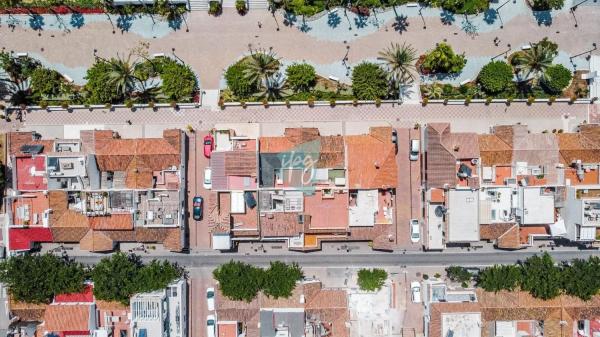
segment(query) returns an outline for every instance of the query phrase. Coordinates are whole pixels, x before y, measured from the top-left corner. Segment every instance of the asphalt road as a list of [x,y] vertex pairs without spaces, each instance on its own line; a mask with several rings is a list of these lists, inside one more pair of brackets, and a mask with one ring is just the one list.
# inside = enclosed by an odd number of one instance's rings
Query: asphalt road
[[[241,261],[261,266],[267,265],[269,261],[278,260],[286,262],[296,262],[305,267],[364,267],[387,266],[446,266],[450,265],[473,266],[487,266],[497,264],[512,264],[536,254],[534,251],[520,251],[510,252],[504,251],[482,252],[465,252],[446,252],[442,253],[426,252],[403,253],[399,252],[390,253],[322,254],[263,254],[259,255],[221,254],[168,255],[160,256],[142,256],[143,260],[162,259],[177,263],[189,269],[194,268],[213,267],[227,262],[232,259]],[[556,261],[565,261],[577,258],[586,258],[591,255],[600,256],[600,252],[596,250],[581,251],[567,250],[548,250]],[[96,264],[103,256],[75,256],[77,261],[87,264]]]

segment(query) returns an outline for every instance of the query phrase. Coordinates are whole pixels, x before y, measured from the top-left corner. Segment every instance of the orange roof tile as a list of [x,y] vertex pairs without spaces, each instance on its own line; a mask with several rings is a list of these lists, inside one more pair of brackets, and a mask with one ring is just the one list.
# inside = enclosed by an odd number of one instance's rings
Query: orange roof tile
[[80,244],[80,249],[89,251],[94,252],[103,252],[110,251],[114,249],[114,242],[111,238],[101,231],[95,231],[90,229],[85,236],[81,239]]
[[444,189],[434,188],[432,190],[431,188],[430,198],[430,202],[439,203],[443,203],[445,202]]
[[113,213],[113,214],[106,216],[90,217],[88,221],[90,226],[93,230],[133,230],[133,219],[132,214],[128,213]]
[[377,134],[346,136],[348,176],[348,186],[352,189],[368,189],[393,188],[397,183],[397,166],[395,152],[395,146],[391,141],[392,128],[388,128],[389,139],[381,139],[381,130],[376,130]]
[[49,305],[44,314],[44,320],[43,327],[45,331],[53,332],[76,331],[90,331],[91,305],[87,305]]

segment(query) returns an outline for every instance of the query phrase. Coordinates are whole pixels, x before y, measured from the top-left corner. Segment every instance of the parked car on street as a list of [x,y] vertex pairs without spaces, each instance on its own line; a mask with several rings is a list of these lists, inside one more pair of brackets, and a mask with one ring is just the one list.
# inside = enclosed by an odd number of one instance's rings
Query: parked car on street
[[197,221],[202,220],[203,212],[203,198],[200,196],[195,196],[193,199],[193,219]]
[[392,129],[392,142],[395,146],[395,150],[397,154],[398,151],[398,134],[396,129]]
[[211,154],[214,149],[214,140],[213,136],[209,134],[205,136],[203,141],[204,147],[204,155],[206,158],[210,158],[211,156]]
[[207,328],[207,332],[206,336],[209,337],[215,337],[216,332],[215,331],[216,327],[215,316],[213,315],[208,315],[206,320]]
[[418,220],[416,219],[411,219],[410,222],[410,236],[411,242],[416,243],[420,242],[420,225]]
[[211,189],[212,187],[212,172],[211,167],[206,167],[204,170],[204,176],[203,187],[206,189]]
[[409,158],[411,161],[417,161],[419,157],[420,149],[420,140],[414,139],[410,141],[410,145]]
[[210,287],[206,289],[207,307],[209,311],[213,311],[215,306],[215,289],[212,287]]
[[410,283],[411,287],[411,294],[412,302],[415,303],[421,303],[421,286],[419,282],[418,281],[414,281]]

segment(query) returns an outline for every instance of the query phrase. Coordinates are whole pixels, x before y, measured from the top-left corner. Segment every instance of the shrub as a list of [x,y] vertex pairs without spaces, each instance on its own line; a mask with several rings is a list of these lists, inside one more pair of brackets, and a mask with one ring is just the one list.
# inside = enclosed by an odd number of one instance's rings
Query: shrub
[[121,101],[123,97],[119,92],[114,82],[109,80],[109,75],[112,69],[111,64],[102,60],[98,59],[87,71],[85,78],[87,82],[84,87],[84,90],[87,102],[91,104],[114,103]]
[[288,298],[291,296],[297,281],[301,280],[304,276],[302,270],[297,263],[288,264],[278,261],[270,262],[270,267],[266,270],[264,270],[263,285],[263,292],[267,295],[276,299],[281,297]]
[[502,61],[494,61],[485,65],[481,70],[478,76],[478,82],[487,93],[494,94],[501,92],[506,88],[508,84],[512,82],[513,74],[512,67],[508,64]]
[[382,269],[375,268],[373,269],[360,269],[358,272],[358,284],[361,290],[372,291],[377,291],[381,289],[385,282],[388,276],[387,272]]
[[362,100],[373,100],[377,98],[384,98],[388,93],[388,84],[385,71],[377,64],[368,62],[364,62],[354,67],[352,74],[352,90],[355,97]]
[[547,68],[542,79],[542,84],[545,89],[550,93],[558,94],[562,92],[570,83],[573,75],[567,68],[560,64],[556,64],[558,65],[553,65]]
[[45,98],[49,98],[57,96],[60,94],[60,90],[63,79],[61,75],[56,71],[41,67],[34,69],[31,75],[31,81],[30,86],[32,94],[38,99]]
[[462,55],[455,54],[451,46],[445,43],[439,43],[436,48],[428,52],[425,56],[421,67],[431,73],[458,73],[462,70],[466,63],[466,59],[463,53]]
[[446,272],[447,276],[451,281],[458,282],[463,282],[470,281],[471,279],[471,275],[467,270],[466,268],[458,266],[451,266],[446,268]]
[[46,109],[48,106],[48,102],[46,101],[41,101],[39,104],[41,109]]
[[220,14],[222,9],[222,6],[220,1],[210,1],[209,4],[209,9],[208,13],[216,16]]
[[225,73],[225,78],[228,88],[239,98],[245,98],[250,96],[258,90],[255,83],[248,80],[244,73],[247,68],[245,60],[241,60],[228,68]]
[[313,66],[305,63],[295,63],[286,68],[287,84],[295,91],[308,91],[315,86],[316,82],[316,74],[315,70]]
[[160,77],[162,81],[161,91],[169,99],[179,101],[186,100],[190,100],[197,89],[197,81],[195,75],[189,66],[181,64],[171,59],[166,59],[163,62],[160,73]]
[[237,10],[239,14],[244,15],[247,13],[247,8],[246,1],[244,0],[236,0],[235,4],[236,10]]

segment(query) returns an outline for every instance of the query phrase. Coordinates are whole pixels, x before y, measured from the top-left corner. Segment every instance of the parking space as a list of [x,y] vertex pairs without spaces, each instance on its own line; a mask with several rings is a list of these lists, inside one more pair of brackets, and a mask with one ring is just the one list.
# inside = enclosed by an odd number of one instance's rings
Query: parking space
[[397,249],[414,250],[420,250],[422,246],[422,241],[412,243],[410,236],[410,219],[418,219],[421,226],[421,232],[422,234],[421,197],[421,163],[422,155],[421,153],[416,161],[409,160],[410,142],[413,138],[420,140],[420,129],[398,128],[398,153],[396,159],[399,172],[398,175],[398,183],[396,191]]
[[[210,132],[206,130],[196,130],[196,132],[188,133],[189,144],[187,173],[188,179],[188,210],[189,246],[190,250],[205,250],[211,248],[211,239],[208,224],[208,212],[207,205],[211,191],[204,189],[203,185],[204,173],[204,168],[210,165],[209,159],[204,156],[203,151],[203,138]],[[193,200],[194,196],[201,196],[204,200],[203,218],[199,221],[194,220],[193,215]]]
[[214,314],[214,311],[209,311],[207,307],[207,301],[206,290],[210,287],[215,287],[214,281],[211,276],[210,271],[206,270],[194,275],[191,275],[190,279],[190,283],[189,302],[190,300],[189,311],[190,337],[206,337],[206,317],[210,314]]

